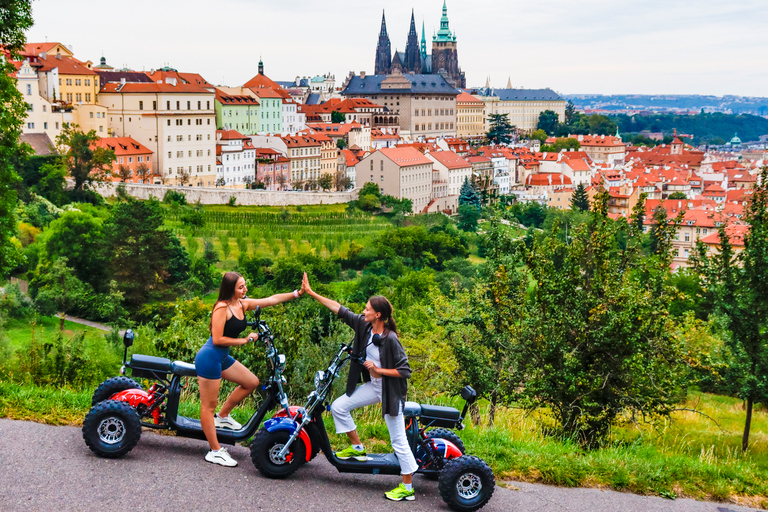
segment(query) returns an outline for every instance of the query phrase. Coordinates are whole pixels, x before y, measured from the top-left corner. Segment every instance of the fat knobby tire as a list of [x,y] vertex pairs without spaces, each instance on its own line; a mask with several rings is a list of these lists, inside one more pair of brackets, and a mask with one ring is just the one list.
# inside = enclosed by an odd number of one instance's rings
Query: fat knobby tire
[[[471,512],[482,508],[490,499],[495,489],[495,478],[491,469],[483,460],[475,456],[465,455],[448,461],[439,476],[438,489],[443,500],[451,509],[462,512]],[[482,485],[478,495],[471,498],[462,497],[459,493],[457,485],[468,478],[473,479],[479,479]]]
[[[459,436],[454,432],[448,429],[442,428],[434,428],[426,432],[427,440],[439,438],[444,439],[452,443],[464,454],[466,450],[463,442]],[[439,473],[425,473],[424,477],[430,480],[437,480],[439,476]]]
[[250,446],[252,462],[258,471],[264,476],[269,478],[278,479],[286,478],[295,472],[305,461],[306,453],[304,443],[299,437],[291,444],[291,461],[288,463],[277,463],[270,459],[270,451],[277,445],[284,445],[290,437],[290,433],[285,430],[280,430],[272,432],[267,431],[265,428],[261,428],[256,434]]
[[[139,441],[141,434],[141,425],[140,418],[136,410],[126,402],[111,400],[105,400],[94,405],[84,419],[82,431],[85,444],[98,456],[108,458],[116,458],[121,457],[132,450]],[[110,442],[105,441],[100,434],[100,428],[102,433],[112,434],[113,438]]]
[[144,389],[138,382],[124,376],[110,378],[100,384],[94,392],[92,398],[92,406],[93,406],[102,401],[109,399],[115,394],[128,389]]

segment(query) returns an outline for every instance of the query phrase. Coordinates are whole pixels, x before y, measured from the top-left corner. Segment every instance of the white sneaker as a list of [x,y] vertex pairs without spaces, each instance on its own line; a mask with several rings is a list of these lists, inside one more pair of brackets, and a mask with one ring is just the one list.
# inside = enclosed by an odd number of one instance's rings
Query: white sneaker
[[211,450],[205,457],[206,461],[228,467],[234,467],[238,465],[238,462],[231,457],[228,453],[227,448],[222,447],[217,451]]
[[235,430],[240,430],[242,427],[242,425],[234,420],[231,416],[221,417],[217,414],[214,415],[215,428],[219,428]]

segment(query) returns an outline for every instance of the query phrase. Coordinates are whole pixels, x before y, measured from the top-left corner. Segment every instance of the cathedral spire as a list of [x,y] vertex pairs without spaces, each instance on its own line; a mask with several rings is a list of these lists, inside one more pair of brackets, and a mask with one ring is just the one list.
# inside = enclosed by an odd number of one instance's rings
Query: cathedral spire
[[376,51],[374,74],[379,75],[385,75],[390,73],[392,60],[391,47],[390,41],[387,33],[385,15],[383,10],[382,15],[382,23]]
[[422,26],[422,32],[420,45],[420,49],[422,58],[422,62],[426,62],[427,52],[426,42],[425,31],[425,26],[423,21]]
[[419,47],[419,42],[415,24],[415,17],[413,9],[412,11],[411,22],[407,41],[403,65],[405,74],[410,72],[418,74],[422,73],[422,59]]

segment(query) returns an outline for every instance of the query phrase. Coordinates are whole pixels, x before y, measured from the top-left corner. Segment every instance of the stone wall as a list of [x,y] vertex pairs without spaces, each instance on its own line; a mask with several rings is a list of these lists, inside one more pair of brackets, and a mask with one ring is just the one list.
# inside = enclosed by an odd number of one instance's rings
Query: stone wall
[[[236,196],[238,205],[259,206],[280,206],[346,203],[357,199],[359,189],[342,192],[325,192],[273,191],[173,186],[125,183],[125,187],[128,194],[133,197],[140,199],[148,199],[152,196],[162,200],[167,190],[171,189],[183,192],[186,196],[188,203],[194,203],[199,200],[201,204],[228,204],[230,196]],[[106,197],[114,196],[117,183],[110,183],[96,187],[97,192]]]

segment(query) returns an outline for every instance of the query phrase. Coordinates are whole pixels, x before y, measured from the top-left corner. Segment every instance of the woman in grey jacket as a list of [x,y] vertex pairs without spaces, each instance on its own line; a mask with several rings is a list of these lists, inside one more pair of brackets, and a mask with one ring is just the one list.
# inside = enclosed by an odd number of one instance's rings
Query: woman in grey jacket
[[[353,353],[365,358],[364,366],[356,362],[351,362],[345,394],[337,398],[330,407],[338,433],[347,433],[352,445],[336,454],[342,461],[351,458],[362,461],[367,460],[367,456],[356,430],[356,426],[350,414],[350,410],[381,402],[384,419],[390,432],[391,444],[400,463],[403,483],[385,495],[388,499],[396,501],[416,499],[412,485],[412,476],[418,466],[407,442],[403,412],[407,389],[407,381],[411,373],[407,357],[397,335],[395,320],[392,316],[392,306],[384,296],[370,297],[362,315],[355,314],[334,300],[321,296],[312,290],[305,272],[301,289],[334,313],[354,330]],[[356,387],[362,379],[363,385]]]

